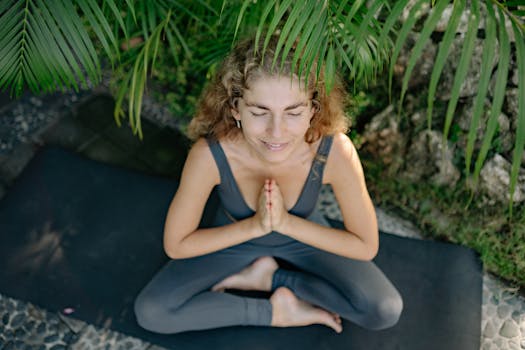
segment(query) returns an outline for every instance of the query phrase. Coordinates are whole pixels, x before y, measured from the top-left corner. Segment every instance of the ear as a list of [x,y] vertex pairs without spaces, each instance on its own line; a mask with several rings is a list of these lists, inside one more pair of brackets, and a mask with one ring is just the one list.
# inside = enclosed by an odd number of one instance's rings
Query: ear
[[240,115],[237,109],[233,108],[230,109],[232,115],[234,119],[239,120],[240,120]]
[[230,103],[231,107],[230,110],[232,115],[236,120],[240,120],[240,115],[238,109],[239,98],[233,98]]
[[320,111],[320,103],[316,99],[312,99],[311,101],[312,107],[311,109],[312,117],[317,113]]

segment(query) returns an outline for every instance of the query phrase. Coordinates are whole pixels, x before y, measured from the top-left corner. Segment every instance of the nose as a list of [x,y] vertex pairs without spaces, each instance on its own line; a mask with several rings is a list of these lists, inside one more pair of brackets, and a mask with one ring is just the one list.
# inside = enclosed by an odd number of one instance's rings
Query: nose
[[273,116],[270,121],[268,128],[268,132],[272,137],[277,138],[281,137],[285,127],[283,119],[279,116]]

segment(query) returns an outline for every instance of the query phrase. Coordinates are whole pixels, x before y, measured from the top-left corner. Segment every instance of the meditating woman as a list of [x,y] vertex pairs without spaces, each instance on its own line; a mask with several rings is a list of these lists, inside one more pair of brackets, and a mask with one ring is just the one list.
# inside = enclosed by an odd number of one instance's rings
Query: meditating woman
[[[378,231],[375,211],[367,190],[359,157],[350,139],[346,136],[347,124],[343,109],[345,94],[339,81],[328,95],[322,79],[316,83],[315,68],[299,77],[292,66],[294,51],[289,52],[282,70],[271,68],[277,40],[272,39],[262,60],[262,47],[256,49],[253,39],[240,43],[224,61],[214,80],[204,92],[197,112],[189,127],[189,135],[196,140],[190,151],[183,170],[180,184],[167,213],[164,235],[164,249],[171,259],[141,292],[134,305],[138,324],[151,331],[165,334],[238,325],[287,327],[320,324],[328,326],[338,333],[342,331],[341,317],[369,329],[383,329],[396,324],[402,309],[402,299],[395,288],[371,260],[378,252]],[[331,184],[344,219],[344,229],[332,228],[316,210],[316,204],[322,184]],[[220,203],[210,226],[199,227],[204,208],[213,190],[218,192]],[[226,289],[271,291],[270,299],[246,297],[225,292]],[[283,269],[275,259],[288,262],[294,269]]]

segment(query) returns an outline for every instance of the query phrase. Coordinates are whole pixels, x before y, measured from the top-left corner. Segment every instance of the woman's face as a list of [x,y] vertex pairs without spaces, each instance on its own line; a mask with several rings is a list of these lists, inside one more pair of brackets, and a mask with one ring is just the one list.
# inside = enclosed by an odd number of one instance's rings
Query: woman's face
[[234,118],[241,121],[242,132],[249,146],[264,160],[271,163],[276,163],[286,160],[297,148],[305,143],[305,134],[309,127],[314,111],[310,98],[303,85],[296,79],[292,79],[288,76],[264,76],[255,79],[249,84],[249,88],[244,91],[243,97],[238,99],[237,109],[232,111]]

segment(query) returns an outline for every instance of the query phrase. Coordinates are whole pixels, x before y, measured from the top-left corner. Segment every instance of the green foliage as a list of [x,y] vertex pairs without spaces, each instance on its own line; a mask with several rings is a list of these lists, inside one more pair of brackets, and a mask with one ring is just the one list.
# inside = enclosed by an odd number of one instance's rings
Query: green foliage
[[[443,187],[433,186],[426,183],[414,183],[397,178],[391,181],[378,161],[364,157],[363,163],[366,170],[367,182],[372,198],[376,204],[397,213],[405,218],[417,223],[422,232],[429,238],[455,243],[471,247],[478,252],[486,270],[496,274],[525,290],[525,216],[509,217],[505,206],[476,205],[469,202],[470,195],[465,184],[459,184],[455,187]],[[516,209],[520,212],[525,213],[525,209],[522,205]]]
[[[167,56],[159,60],[164,64],[183,68],[186,63],[190,72],[213,71],[216,64],[237,40],[252,34],[266,47],[271,35],[279,34],[278,52],[284,56],[296,45],[295,60],[299,73],[317,64],[317,74],[323,73],[327,89],[331,90],[336,72],[343,71],[354,86],[373,81],[388,67],[390,94],[395,65],[411,31],[420,26],[419,36],[412,50],[402,81],[400,100],[401,107],[416,63],[421,57],[424,48],[447,6],[454,7],[436,58],[429,87],[427,124],[431,126],[436,89],[461,17],[469,13],[469,23],[446,114],[443,118],[445,139],[453,122],[460,89],[472,58],[482,15],[486,23],[481,76],[465,158],[466,172],[470,174],[473,157],[473,142],[489,87],[495,44],[499,45],[501,53],[498,63],[490,116],[486,127],[482,150],[477,156],[473,173],[476,180],[494,136],[496,122],[503,104],[511,55],[516,51],[519,76],[523,78],[525,69],[524,48],[525,32],[523,3],[518,1],[478,0],[414,0],[303,0],[40,0],[2,0],[0,4],[0,90],[10,89],[13,95],[20,95],[25,88],[35,92],[85,88],[89,83],[98,84],[102,75],[101,62],[107,59],[114,73],[114,90],[117,101],[115,115],[117,122],[126,114],[135,133],[141,137],[140,119],[142,99],[150,80],[155,77],[155,65],[159,55]],[[518,123],[512,169],[511,192],[515,185],[525,143],[525,122],[524,81],[520,78]],[[418,21],[421,10],[430,6],[431,11],[424,21]],[[509,33],[515,38],[515,51],[511,46]],[[407,9],[409,13],[404,21],[399,20]],[[277,56],[273,63],[278,67],[282,64]]]

